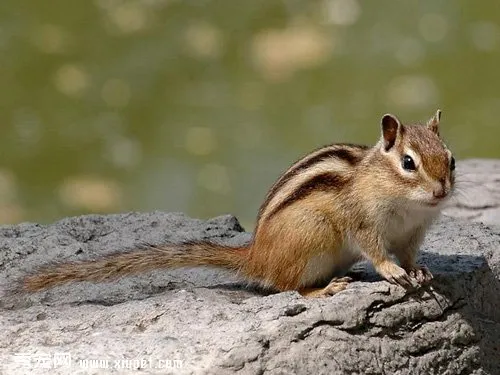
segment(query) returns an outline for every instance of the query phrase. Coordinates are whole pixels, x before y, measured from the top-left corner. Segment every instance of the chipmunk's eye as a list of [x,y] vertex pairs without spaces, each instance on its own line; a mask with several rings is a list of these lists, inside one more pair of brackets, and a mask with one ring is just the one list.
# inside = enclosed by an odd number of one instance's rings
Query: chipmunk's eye
[[453,171],[455,170],[455,158],[453,157],[451,157],[450,162],[450,170]]
[[402,168],[408,171],[415,171],[416,169],[416,167],[413,159],[408,155],[404,155],[403,159],[402,160]]

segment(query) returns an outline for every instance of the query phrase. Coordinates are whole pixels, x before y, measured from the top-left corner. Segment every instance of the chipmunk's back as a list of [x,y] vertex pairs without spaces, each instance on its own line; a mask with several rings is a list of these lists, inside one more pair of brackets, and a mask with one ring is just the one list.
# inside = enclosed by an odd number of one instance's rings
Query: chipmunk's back
[[323,190],[341,189],[351,178],[353,173],[353,169],[360,163],[370,150],[370,147],[362,145],[344,144],[332,144],[320,148],[308,154],[290,166],[286,172],[277,180],[268,193],[264,202],[260,207],[257,226],[261,222],[270,218],[278,212],[296,202],[305,198],[312,193]]

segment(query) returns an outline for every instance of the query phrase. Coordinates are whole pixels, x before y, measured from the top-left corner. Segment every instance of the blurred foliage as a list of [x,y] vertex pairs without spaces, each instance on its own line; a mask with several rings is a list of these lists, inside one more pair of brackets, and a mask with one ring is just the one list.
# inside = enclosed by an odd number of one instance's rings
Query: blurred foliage
[[379,119],[384,112],[396,113],[403,121],[426,120],[438,107],[443,109],[443,133],[457,157],[500,157],[498,119],[500,115],[499,73],[500,21],[499,4],[491,0],[475,3],[463,0],[452,2],[431,0],[412,2],[341,0],[251,0],[139,0],[51,1],[4,0],[0,6],[0,104],[2,120],[0,179],[0,222],[39,221],[48,222],[64,216],[83,213],[146,210],[186,211],[190,216],[207,217],[230,212],[238,216],[250,230],[257,210],[270,184],[291,162],[317,146],[336,141],[375,143],[379,135]]

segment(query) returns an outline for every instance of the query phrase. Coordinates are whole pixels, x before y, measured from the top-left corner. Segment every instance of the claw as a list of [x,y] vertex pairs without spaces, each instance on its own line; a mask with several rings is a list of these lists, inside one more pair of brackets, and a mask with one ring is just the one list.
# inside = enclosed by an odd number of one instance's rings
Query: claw
[[433,279],[433,275],[432,274],[427,267],[423,266],[414,266],[408,269],[407,269],[409,276],[418,282],[418,284],[423,284],[429,282]]
[[333,295],[345,289],[350,282],[352,282],[352,278],[348,277],[343,277],[339,278],[333,278],[330,282],[324,289],[324,293],[327,295]]
[[330,282],[326,287],[322,288],[306,288],[299,290],[299,293],[308,298],[321,297],[325,297],[334,295],[339,292],[345,289],[352,280],[352,278],[345,276],[347,277],[333,278]]
[[346,282],[348,283],[353,281],[353,279],[352,278],[348,276],[343,276],[345,277],[333,278],[330,282],[330,283],[339,282]]
[[404,269],[400,267],[394,263],[389,261],[385,262],[377,267],[377,270],[385,279],[394,284],[400,285],[406,289],[414,286],[411,278]]

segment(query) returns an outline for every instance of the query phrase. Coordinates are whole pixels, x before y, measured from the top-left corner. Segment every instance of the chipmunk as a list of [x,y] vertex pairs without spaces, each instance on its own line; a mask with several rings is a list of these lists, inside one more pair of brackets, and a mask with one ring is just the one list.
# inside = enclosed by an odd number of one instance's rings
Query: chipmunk
[[[48,267],[24,278],[22,287],[25,291],[32,292],[69,282],[82,281],[100,282],[155,269],[203,266],[214,266],[231,270],[248,280],[278,291],[296,290],[305,297],[320,297],[332,295],[344,289],[351,280],[344,274],[358,261],[369,260],[380,275],[390,282],[410,287],[430,281],[433,275],[426,267],[417,265],[416,256],[428,228],[439,214],[444,202],[451,196],[454,188],[455,160],[439,135],[440,110],[425,124],[403,125],[395,115],[387,114],[381,118],[381,139],[372,147],[348,144],[332,144],[313,151],[296,162],[283,173],[270,189],[259,211],[255,230],[250,244],[238,247],[231,247],[207,241],[152,246],[127,252],[113,254],[96,260],[61,264]],[[399,265],[393,260],[392,255],[399,261]]]

